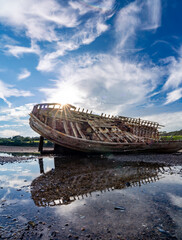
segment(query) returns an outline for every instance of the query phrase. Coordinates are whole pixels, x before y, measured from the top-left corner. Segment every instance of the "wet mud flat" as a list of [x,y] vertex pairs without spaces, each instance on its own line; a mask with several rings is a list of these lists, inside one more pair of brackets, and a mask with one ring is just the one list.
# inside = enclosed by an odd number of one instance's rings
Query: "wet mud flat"
[[182,239],[182,155],[170,155],[126,155],[118,156],[114,155],[104,156],[34,156],[30,159],[22,159],[21,161],[7,162],[0,166],[0,239]]

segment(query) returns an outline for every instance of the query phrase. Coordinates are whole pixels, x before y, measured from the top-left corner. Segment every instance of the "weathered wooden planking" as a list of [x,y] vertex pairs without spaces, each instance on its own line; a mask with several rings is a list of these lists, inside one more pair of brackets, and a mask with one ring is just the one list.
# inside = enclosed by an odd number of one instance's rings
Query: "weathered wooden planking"
[[78,137],[77,131],[75,127],[73,122],[70,122],[71,127],[75,137]]
[[94,125],[94,123],[90,121],[88,121],[88,122],[90,126],[93,130],[97,136],[101,141],[104,141],[104,138],[103,137]]
[[76,124],[76,129],[77,129],[80,135],[83,139],[86,139],[86,137],[81,130],[81,129],[78,123],[76,121],[75,126]]
[[67,135],[71,135],[70,134],[67,123],[64,119],[63,121],[63,124],[65,132]]

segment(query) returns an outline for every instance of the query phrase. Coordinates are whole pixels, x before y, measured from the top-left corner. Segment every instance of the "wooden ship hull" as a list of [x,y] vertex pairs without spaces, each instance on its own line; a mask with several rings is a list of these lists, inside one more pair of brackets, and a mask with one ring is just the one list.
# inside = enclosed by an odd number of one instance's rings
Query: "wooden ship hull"
[[117,116],[108,116],[101,114],[101,116],[91,113],[93,112],[88,113],[88,109],[85,113],[84,109],[81,111],[73,106],[68,104],[67,105],[45,103],[45,104],[36,104],[30,114],[30,124],[31,128],[43,137],[59,146],[81,152],[94,153],[123,153],[139,151],[166,152],[175,152],[182,149],[182,141],[161,141],[159,138],[158,128],[161,126],[158,123],[140,119]]

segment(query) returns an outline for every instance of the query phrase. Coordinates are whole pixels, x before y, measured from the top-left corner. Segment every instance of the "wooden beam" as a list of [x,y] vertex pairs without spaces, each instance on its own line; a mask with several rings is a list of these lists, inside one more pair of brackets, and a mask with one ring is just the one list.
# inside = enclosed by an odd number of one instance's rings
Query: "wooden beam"
[[103,132],[104,131],[100,128],[99,127],[99,132],[105,136],[105,138],[107,138],[111,143],[112,141],[110,137],[109,137],[107,133]]
[[38,151],[42,154],[43,153],[43,149],[44,137],[40,136],[39,145]]
[[78,138],[77,130],[76,129],[73,122],[70,122],[71,127],[75,137]]
[[91,121],[88,121],[88,122],[90,126],[98,137],[101,141],[104,141],[104,139],[100,133],[99,132]]
[[76,121],[75,126],[76,124],[76,128],[80,135],[83,139],[86,139],[86,137],[81,130],[79,125]]
[[63,124],[65,132],[67,135],[70,135],[68,128],[67,122],[64,120],[63,119]]

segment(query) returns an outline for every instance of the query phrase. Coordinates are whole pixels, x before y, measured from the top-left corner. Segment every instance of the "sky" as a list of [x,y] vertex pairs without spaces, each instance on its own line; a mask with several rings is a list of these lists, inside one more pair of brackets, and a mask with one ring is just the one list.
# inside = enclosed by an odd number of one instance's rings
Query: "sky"
[[29,136],[37,136],[29,126],[29,115],[34,104],[45,102],[56,102],[64,104],[69,103],[81,108],[88,109],[98,114],[102,113],[134,117],[155,121],[166,126],[160,131],[170,131],[182,129],[182,29],[182,0],[69,0],[0,0],[0,137],[11,137],[16,135]]

